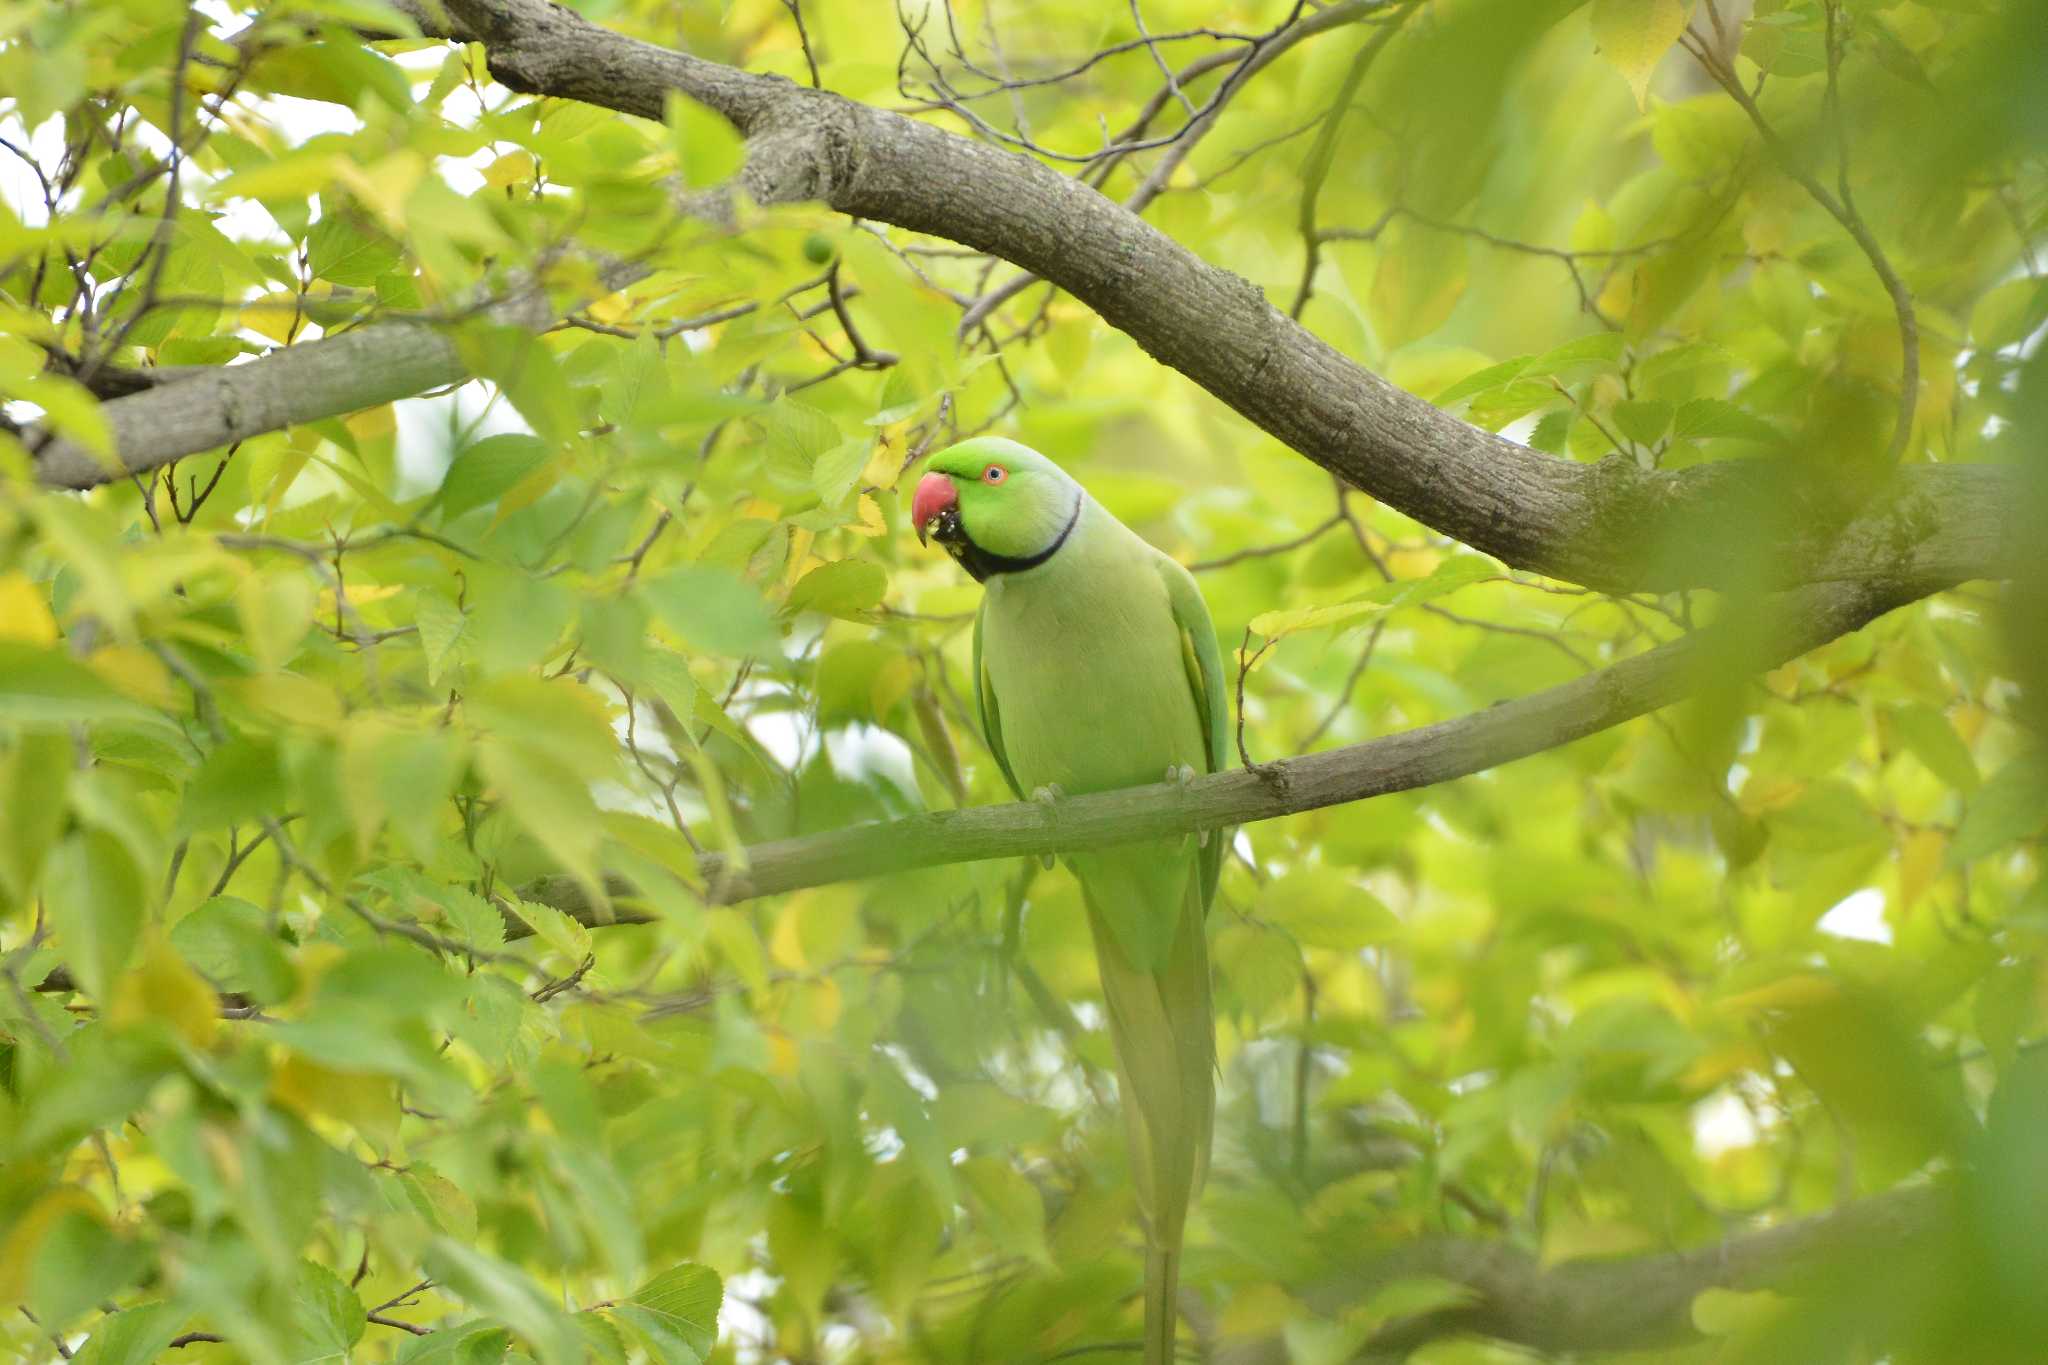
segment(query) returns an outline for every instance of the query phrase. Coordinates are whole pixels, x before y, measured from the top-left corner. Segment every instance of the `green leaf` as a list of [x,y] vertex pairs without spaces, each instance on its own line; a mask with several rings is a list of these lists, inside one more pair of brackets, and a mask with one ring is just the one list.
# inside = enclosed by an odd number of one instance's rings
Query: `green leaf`
[[1979,297],[1971,312],[1970,331],[1972,345],[1983,350],[1999,350],[2019,343],[2048,323],[2048,276],[2008,280],[1991,288]]
[[366,1312],[355,1292],[330,1269],[310,1261],[302,1261],[293,1299],[292,1321],[296,1348],[302,1361],[344,1358],[365,1332]]
[[1734,438],[1775,444],[1782,442],[1783,436],[1776,427],[1730,402],[1712,397],[1689,400],[1678,407],[1673,433],[1680,440],[1701,440],[1719,438]]
[[397,1357],[397,1365],[496,1365],[505,1358],[511,1346],[511,1335],[504,1329],[481,1323],[470,1323],[414,1338],[403,1345]]
[[983,1231],[1003,1253],[1023,1257],[1048,1269],[1052,1265],[1045,1238],[1045,1214],[1043,1201],[1036,1187],[1018,1173],[1007,1160],[991,1157],[970,1158],[957,1167],[964,1195]]
[[77,755],[72,738],[58,729],[22,732],[0,758],[0,890],[18,904],[28,902],[47,853],[61,831],[66,811],[65,797]]
[[1911,703],[1895,708],[1889,715],[1893,731],[1901,743],[1932,772],[1953,787],[1964,792],[1974,791],[1982,781],[1973,756],[1944,714],[1925,704]]
[[74,1356],[75,1365],[155,1365],[169,1348],[170,1342],[182,1332],[189,1313],[183,1308],[159,1300],[126,1308],[96,1322],[84,1348]]
[[716,1343],[718,1313],[722,1300],[722,1283],[717,1273],[701,1265],[683,1264],[660,1274],[636,1289],[625,1302],[610,1309],[612,1315],[632,1328],[657,1365],[702,1365]]
[[423,1263],[440,1284],[503,1324],[532,1348],[543,1365],[580,1365],[583,1358],[582,1335],[568,1315],[556,1307],[547,1294],[516,1266],[446,1237],[436,1237],[423,1257]]
[[194,832],[223,827],[274,815],[287,808],[288,788],[276,748],[267,740],[239,738],[227,740],[211,752],[186,789],[180,824],[183,831]]
[[1448,320],[1469,284],[1469,244],[1466,238],[1408,229],[1406,224],[1399,224],[1383,238],[1370,293],[1370,313],[1382,343],[1389,351],[1433,332]]
[[1963,818],[1947,855],[1950,867],[1968,864],[2016,841],[2037,835],[2048,826],[2048,751],[2034,750],[2019,755],[1982,783],[1968,800]]
[[56,650],[0,641],[0,723],[43,729],[62,729],[72,725],[136,718],[143,714],[142,709],[107,685],[97,675]]
[[44,899],[59,948],[77,980],[96,1000],[105,1001],[113,977],[129,963],[152,901],[150,884],[118,839],[98,829],[70,834],[53,852],[43,875]]
[[1649,446],[1659,442],[1670,427],[1675,410],[1671,403],[1659,401],[1623,401],[1616,404],[1612,410],[1613,421],[1626,437],[1640,445]]
[[421,647],[425,656],[429,685],[438,685],[456,656],[456,651],[464,639],[466,618],[462,610],[452,601],[437,593],[422,590],[415,598],[415,616]]
[[785,609],[790,616],[809,610],[831,615],[855,617],[880,603],[887,589],[887,575],[880,565],[868,560],[840,560],[821,565],[805,574],[791,591]]
[[309,264],[314,276],[337,284],[356,287],[374,287],[382,276],[396,269],[403,260],[402,248],[395,240],[340,215],[328,214],[316,224],[307,239]]
[[296,975],[279,941],[268,928],[268,918],[259,907],[233,896],[215,896],[187,914],[170,929],[170,943],[192,966],[218,988],[247,994],[258,1003],[271,1004],[287,998],[296,987]]
[[1534,356],[1523,356],[1484,368],[1452,385],[1433,400],[1439,407],[1448,407],[1461,400],[1501,386],[1519,377],[1534,361]]
[[737,173],[746,153],[741,137],[729,122],[702,104],[672,90],[665,101],[664,118],[685,184],[697,189],[719,184]]
[[754,587],[729,571],[699,565],[681,567],[640,585],[641,595],[655,616],[687,644],[703,652],[734,658],[767,658],[780,654],[780,631],[773,613]]
[[551,453],[547,445],[536,436],[520,433],[501,433],[484,438],[458,452],[445,475],[437,497],[445,516],[452,519],[474,508],[496,501],[517,483],[547,462]]

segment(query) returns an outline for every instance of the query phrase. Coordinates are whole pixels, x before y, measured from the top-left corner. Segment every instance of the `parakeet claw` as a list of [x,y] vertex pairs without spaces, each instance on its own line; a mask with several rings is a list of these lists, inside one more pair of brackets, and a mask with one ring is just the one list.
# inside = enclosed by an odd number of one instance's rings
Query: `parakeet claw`
[[[1058,804],[1065,799],[1065,792],[1056,784],[1046,784],[1034,788],[1031,794],[1032,800],[1045,806],[1053,813],[1056,823]],[[1046,870],[1052,870],[1055,860],[1054,855],[1048,852],[1040,855],[1041,867]]]
[[[1196,771],[1188,764],[1177,764],[1167,768],[1164,779],[1165,783],[1177,786],[1184,797],[1187,788],[1197,775]],[[1195,833],[1194,837],[1198,847],[1206,847],[1210,831],[1200,830]]]

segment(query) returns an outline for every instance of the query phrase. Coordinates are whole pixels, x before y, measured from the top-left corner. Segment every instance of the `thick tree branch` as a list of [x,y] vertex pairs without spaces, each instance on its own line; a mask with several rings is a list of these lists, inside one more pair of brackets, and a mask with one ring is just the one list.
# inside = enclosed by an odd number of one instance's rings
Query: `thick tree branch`
[[1568,683],[1466,716],[1341,748],[1198,778],[1183,787],[1165,783],[1064,799],[1055,806],[1034,802],[975,807],[841,829],[753,846],[737,861],[710,854],[699,863],[712,901],[729,902],[806,887],[967,861],[1066,852],[1244,824],[1453,780],[1577,740],[1677,701],[1707,686],[1779,665],[1932,590],[1835,583],[1801,589],[1733,614],[1731,621],[1654,649]]
[[[906,117],[615,34],[547,0],[407,0],[424,33],[484,44],[494,76],[516,90],[574,99],[657,120],[672,91],[700,101],[729,119],[749,142],[741,186],[762,204],[817,200],[854,216],[939,236],[1000,256],[1059,285],[1251,421],[1342,478],[1427,525],[1522,568],[1608,590],[1858,581],[1891,587],[2011,575],[2024,549],[2012,470],[1985,466],[1915,466],[1861,487],[1803,470],[1795,457],[1655,472],[1616,457],[1592,466],[1550,457],[1461,421],[1362,368],[1287,318],[1241,276],[1213,267],[1092,188],[1034,161]],[[109,403],[125,460],[142,467],[286,423],[395,397],[396,367],[378,366],[379,383],[289,351],[238,370],[297,365],[316,400],[280,404],[275,372],[178,386]],[[50,468],[51,481],[77,486],[107,477],[73,458]],[[430,337],[405,337],[426,364],[449,357]],[[268,396],[254,412],[235,406],[254,397],[240,386]]]
[[[37,477],[45,486],[85,489],[270,431],[365,409],[466,379],[474,372],[447,325],[421,321],[395,321],[373,324],[284,348],[253,362],[195,372],[197,367],[181,367],[179,380],[102,404],[122,471],[112,471],[96,454],[64,438],[42,439],[33,431],[22,438],[36,456]],[[477,313],[493,325],[537,331],[562,316],[544,288],[530,283]],[[602,270],[603,288],[622,288],[646,272],[644,267],[616,263]]]

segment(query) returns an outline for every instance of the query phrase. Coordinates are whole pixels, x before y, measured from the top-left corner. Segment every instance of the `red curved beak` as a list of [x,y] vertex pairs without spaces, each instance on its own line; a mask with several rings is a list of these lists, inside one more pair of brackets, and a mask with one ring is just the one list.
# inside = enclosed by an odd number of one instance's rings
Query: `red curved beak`
[[913,522],[921,545],[927,542],[927,529],[931,521],[947,508],[958,506],[958,493],[951,478],[941,473],[927,473],[915,489],[912,508]]

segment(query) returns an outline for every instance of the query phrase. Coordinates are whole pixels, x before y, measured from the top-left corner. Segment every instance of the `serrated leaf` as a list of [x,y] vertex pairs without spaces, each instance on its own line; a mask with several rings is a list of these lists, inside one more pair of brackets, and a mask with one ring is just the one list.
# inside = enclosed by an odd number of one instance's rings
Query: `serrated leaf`
[[514,914],[526,924],[548,946],[573,958],[580,959],[591,952],[590,930],[574,918],[553,907],[537,902],[513,898],[510,902]]
[[1783,440],[1780,432],[1771,424],[1728,401],[1715,398],[1700,398],[1685,402],[1678,407],[1673,425],[1673,435],[1682,440],[1699,440],[1719,438],[1732,438],[1773,443]]
[[1503,385],[1519,377],[1536,359],[1532,356],[1522,356],[1487,367],[1472,374],[1452,385],[1433,400],[1438,406],[1447,407],[1461,400]]
[[1626,400],[1614,405],[1611,415],[1615,424],[1626,437],[1640,445],[1653,445],[1662,438],[1671,425],[1675,409],[1669,402]]
[[614,1316],[631,1327],[658,1365],[702,1365],[716,1343],[718,1313],[723,1297],[720,1277],[707,1267],[686,1263],[652,1278],[610,1311]]
[[345,286],[372,287],[380,277],[398,267],[403,259],[402,249],[395,240],[339,215],[329,214],[316,223],[306,242],[309,265],[315,277]]

